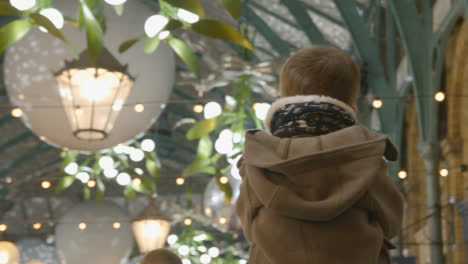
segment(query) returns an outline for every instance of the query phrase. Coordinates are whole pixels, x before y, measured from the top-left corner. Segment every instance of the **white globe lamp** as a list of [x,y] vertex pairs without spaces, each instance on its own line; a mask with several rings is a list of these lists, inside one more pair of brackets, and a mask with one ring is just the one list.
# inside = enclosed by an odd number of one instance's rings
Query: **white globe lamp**
[[7,241],[0,241],[0,264],[19,264],[20,258],[20,254],[15,244],[11,242]]
[[[12,105],[22,110],[22,120],[35,134],[46,139],[49,144],[73,150],[92,151],[107,149],[128,141],[141,134],[153,124],[163,109],[173,87],[175,76],[175,60],[171,49],[162,42],[155,53],[148,55],[143,52],[143,43],[138,43],[121,55],[118,50],[121,43],[138,35],[144,34],[145,19],[155,13],[141,0],[134,0],[126,2],[124,15],[118,16],[111,5],[104,5],[104,12],[106,19],[106,29],[103,39],[104,48],[101,56],[96,64],[91,64],[86,55],[86,34],[67,22],[61,30],[73,46],[82,56],[76,62],[67,46],[61,41],[35,27],[22,39],[6,51],[3,69],[7,91]],[[54,1],[54,6],[65,17],[75,17],[79,2],[74,0]],[[140,113],[134,110],[134,105],[140,105]]]

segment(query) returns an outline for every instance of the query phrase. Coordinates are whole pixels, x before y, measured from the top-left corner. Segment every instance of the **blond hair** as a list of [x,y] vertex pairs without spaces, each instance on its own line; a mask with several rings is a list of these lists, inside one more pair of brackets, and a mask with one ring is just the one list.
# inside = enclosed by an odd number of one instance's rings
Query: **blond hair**
[[148,252],[140,262],[140,264],[182,264],[181,260],[180,259],[176,254],[169,250],[164,248],[161,248]]
[[280,76],[280,89],[281,97],[285,97],[299,95],[310,95],[315,94],[329,96],[342,101],[353,106],[360,87],[360,74],[359,67],[348,54],[336,48],[324,46],[313,46],[311,47],[302,49],[290,56],[282,68]]

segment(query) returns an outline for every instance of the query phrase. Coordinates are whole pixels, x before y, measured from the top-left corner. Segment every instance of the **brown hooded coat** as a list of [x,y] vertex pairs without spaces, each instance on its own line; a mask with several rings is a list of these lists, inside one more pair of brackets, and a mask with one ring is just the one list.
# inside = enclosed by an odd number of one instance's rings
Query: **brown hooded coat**
[[390,263],[388,252],[389,245],[388,240],[397,234],[400,229],[403,211],[403,197],[387,173],[387,165],[383,157],[391,161],[397,160],[397,150],[386,136],[371,131],[360,125],[355,125],[323,136],[290,138],[279,138],[262,131],[249,131],[246,135],[243,158],[239,161],[240,173],[243,179],[236,209],[241,220],[245,236],[251,243],[249,264],[365,264]]

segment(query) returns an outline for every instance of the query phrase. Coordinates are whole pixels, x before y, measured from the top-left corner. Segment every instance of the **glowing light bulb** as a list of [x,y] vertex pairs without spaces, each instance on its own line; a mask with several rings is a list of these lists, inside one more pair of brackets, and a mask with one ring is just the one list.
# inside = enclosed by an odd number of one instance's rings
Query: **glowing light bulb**
[[179,178],[176,179],[176,184],[179,185],[183,185],[185,181],[184,178],[179,177]]
[[36,1],[34,0],[11,0],[9,1],[12,6],[21,11],[24,11],[30,9],[36,5]]
[[51,183],[48,181],[43,181],[41,182],[41,186],[43,189],[47,189],[51,187]]
[[447,169],[443,168],[445,169],[441,169],[439,173],[440,173],[440,176],[444,177],[448,176],[449,173]]
[[89,181],[90,177],[90,175],[86,172],[80,172],[75,175],[75,178],[79,180],[83,183],[87,183]]
[[216,102],[210,102],[206,104],[204,108],[204,118],[206,119],[210,119],[218,116],[221,115],[222,111],[222,108],[220,104]]
[[159,35],[158,38],[161,40],[165,39],[170,35],[170,31],[164,30],[166,31],[162,31]]
[[224,176],[220,177],[220,180],[219,180],[221,184],[225,184],[228,183],[229,179],[227,178],[229,177]]
[[119,174],[118,173],[117,180],[116,178],[118,184],[124,186],[129,185],[131,181],[131,178],[129,174],[124,172],[123,172]]
[[41,223],[34,223],[33,225],[33,229],[37,230],[41,228],[42,224],[41,226]]
[[8,264],[9,258],[9,256],[7,252],[1,252],[0,255],[0,264]]
[[169,20],[169,19],[161,15],[154,15],[149,17],[146,21],[144,25],[144,30],[146,35],[151,38],[155,36],[168,24]]
[[142,150],[134,148],[130,152],[130,159],[133,161],[138,162],[144,159],[144,152]]
[[114,222],[113,225],[114,230],[115,229],[119,229],[121,226],[120,222]]
[[0,232],[5,232],[7,229],[7,225],[5,224],[0,224]]
[[81,231],[82,230],[86,229],[87,226],[86,223],[82,222],[80,223],[79,223],[78,227]]
[[220,250],[219,249],[215,247],[211,247],[208,251],[208,255],[213,258],[215,258],[219,256],[220,252]]
[[188,226],[190,226],[192,224],[192,220],[190,218],[186,218],[184,221],[184,224]]
[[223,225],[227,223],[227,219],[225,217],[221,217],[220,219],[219,217],[219,223]]
[[255,114],[257,118],[263,121],[264,119],[265,121],[269,108],[270,110],[271,105],[267,103],[261,103],[256,106],[255,107]]
[[104,156],[99,159],[99,165],[102,169],[106,169],[113,168],[114,161],[111,157],[107,156]]
[[196,104],[195,106],[194,104],[193,111],[196,113],[202,113],[204,109],[204,106],[200,104]]
[[120,5],[126,2],[128,0],[106,0],[104,1],[111,5]]
[[178,238],[178,236],[174,234],[172,234],[168,236],[167,241],[169,245],[173,245],[177,242]]
[[19,108],[15,108],[11,110],[11,115],[16,118],[18,118],[22,116],[23,115],[23,111]]
[[197,14],[193,13],[181,8],[180,7],[177,13],[177,16],[181,19],[191,24],[195,23],[199,21],[199,17]]
[[143,228],[143,232],[146,237],[151,238],[157,237],[160,233],[161,232],[161,228],[158,222],[154,222],[152,221],[146,223]]
[[144,105],[142,104],[135,104],[134,109],[136,112],[140,113],[144,111]]
[[87,186],[90,188],[94,188],[96,185],[96,181],[95,180],[91,180],[87,182]]
[[116,169],[112,168],[107,168],[106,170],[105,168],[103,173],[106,178],[113,178],[117,176],[118,172]]
[[377,98],[375,98],[372,103],[372,107],[376,109],[377,109],[381,108],[383,104],[382,100],[381,100]]
[[83,109],[81,107],[77,106],[76,108],[75,106],[75,111],[76,115],[81,116],[83,113]]
[[[45,8],[47,9],[42,9],[39,13],[49,19],[52,23],[57,29],[61,29],[63,27],[64,23],[64,18],[61,12],[58,10],[54,8]],[[47,31],[44,27],[39,27],[40,30],[44,32],[48,32]]]
[[190,249],[187,245],[183,245],[178,248],[178,253],[183,256],[185,256],[189,254],[190,250]]
[[434,97],[437,102],[441,102],[445,100],[445,94],[442,92],[437,92],[434,96]]
[[209,264],[211,261],[211,257],[209,255],[205,254],[204,254],[200,256],[200,262],[203,264]]
[[141,142],[141,148],[143,151],[150,152],[154,150],[155,148],[155,142],[153,140],[149,139],[146,139]]
[[401,179],[405,179],[407,176],[407,172],[403,170],[402,170],[398,172],[398,177]]
[[44,136],[40,136],[39,138],[41,141],[45,141],[48,139]]
[[140,185],[142,182],[140,178],[136,178],[132,180],[133,185]]
[[70,175],[75,175],[78,171],[78,164],[74,162],[69,163],[64,169],[64,172]]

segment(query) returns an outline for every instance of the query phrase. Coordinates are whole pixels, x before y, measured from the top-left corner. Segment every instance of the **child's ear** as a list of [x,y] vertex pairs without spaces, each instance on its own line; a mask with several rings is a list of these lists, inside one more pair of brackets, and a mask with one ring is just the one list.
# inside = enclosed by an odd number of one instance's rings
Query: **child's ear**
[[356,113],[358,111],[357,107],[354,103],[352,106],[352,108]]

